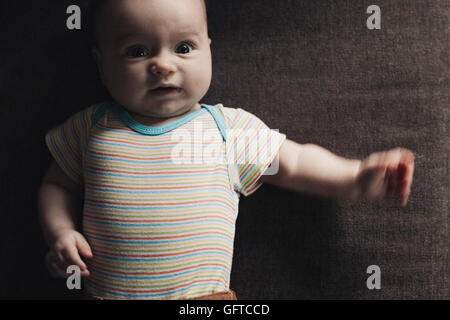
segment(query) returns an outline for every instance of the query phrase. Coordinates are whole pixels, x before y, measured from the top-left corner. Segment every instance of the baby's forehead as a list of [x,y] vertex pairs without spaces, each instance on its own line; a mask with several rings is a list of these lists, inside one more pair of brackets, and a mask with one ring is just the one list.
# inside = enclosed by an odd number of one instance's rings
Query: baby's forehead
[[151,33],[152,29],[158,29],[161,25],[161,28],[169,23],[174,28],[168,28],[173,32],[179,32],[195,34],[207,30],[206,11],[204,0],[169,0],[136,0],[103,0],[102,8],[97,9],[102,11],[97,13],[97,17],[102,19],[96,23],[100,23],[99,31],[117,34],[123,34],[142,33],[142,29],[147,33]]
[[189,17],[191,21],[201,19],[202,15],[207,21],[206,5],[204,0],[126,0],[93,0],[98,2],[93,6],[97,20],[101,16],[110,20],[119,18],[126,19],[131,19],[135,16],[139,16],[146,15],[154,17],[172,13],[178,13],[178,18]]

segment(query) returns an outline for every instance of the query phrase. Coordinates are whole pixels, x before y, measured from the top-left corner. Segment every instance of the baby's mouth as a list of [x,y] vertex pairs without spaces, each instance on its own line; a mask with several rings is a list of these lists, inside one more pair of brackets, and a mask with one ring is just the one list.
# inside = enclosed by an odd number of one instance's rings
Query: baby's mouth
[[156,95],[177,94],[176,93],[182,92],[181,91],[182,89],[177,87],[167,86],[162,86],[151,90],[152,93]]
[[154,89],[151,91],[156,91],[171,90],[178,90],[181,88],[173,87],[159,87]]

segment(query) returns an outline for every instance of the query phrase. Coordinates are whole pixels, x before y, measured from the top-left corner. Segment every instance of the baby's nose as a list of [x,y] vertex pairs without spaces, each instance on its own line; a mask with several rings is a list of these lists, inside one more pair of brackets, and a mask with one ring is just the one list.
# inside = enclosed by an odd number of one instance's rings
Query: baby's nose
[[156,61],[150,65],[150,70],[153,74],[158,75],[167,75],[175,72],[176,70],[175,66],[172,64],[166,61]]

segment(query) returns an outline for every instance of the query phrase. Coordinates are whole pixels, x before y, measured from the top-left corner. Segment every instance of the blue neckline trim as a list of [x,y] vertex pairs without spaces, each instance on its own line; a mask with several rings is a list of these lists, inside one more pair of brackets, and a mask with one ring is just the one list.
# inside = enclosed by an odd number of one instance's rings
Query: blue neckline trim
[[220,132],[222,136],[224,141],[226,141],[227,136],[226,133],[226,124],[223,116],[219,110],[218,111],[217,107],[209,105],[203,105],[211,114],[215,120]]
[[147,135],[159,135],[168,132],[181,126],[203,113],[206,112],[206,105],[202,104],[201,105],[202,108],[189,113],[182,117],[172,122],[162,126],[149,126],[141,124],[134,120],[125,108],[118,104],[115,104],[121,119],[128,127],[142,134]]

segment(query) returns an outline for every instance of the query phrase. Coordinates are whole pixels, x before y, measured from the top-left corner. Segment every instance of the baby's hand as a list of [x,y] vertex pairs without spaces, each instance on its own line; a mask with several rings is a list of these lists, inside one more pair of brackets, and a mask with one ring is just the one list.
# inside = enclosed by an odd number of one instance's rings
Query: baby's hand
[[66,271],[68,266],[72,265],[76,265],[80,268],[82,276],[89,276],[90,274],[85,263],[82,260],[79,254],[80,253],[87,258],[92,258],[93,256],[89,244],[83,235],[76,231],[71,229],[67,229],[58,234],[45,258],[46,265],[51,275],[56,278],[59,277],[66,278],[70,275]]
[[414,154],[409,150],[401,148],[396,148],[391,150],[374,153],[365,158],[361,163],[356,182],[359,193],[362,198],[373,200],[392,200],[399,201],[402,206],[406,205],[410,192],[414,169]]

